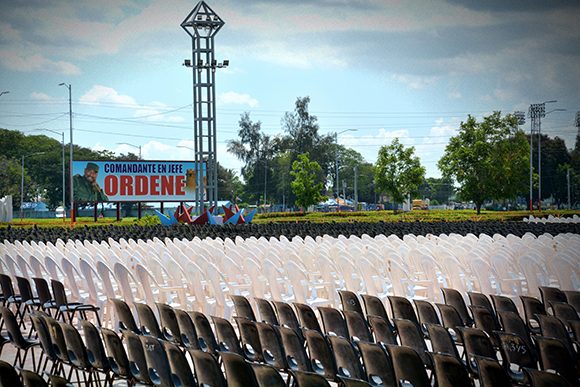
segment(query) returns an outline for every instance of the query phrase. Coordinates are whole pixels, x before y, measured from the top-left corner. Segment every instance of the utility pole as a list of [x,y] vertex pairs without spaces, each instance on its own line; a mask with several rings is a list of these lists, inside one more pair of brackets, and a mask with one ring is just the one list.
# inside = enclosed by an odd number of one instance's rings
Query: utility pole
[[359,210],[358,209],[358,165],[355,165],[354,168],[354,201],[355,211]]
[[[76,220],[76,215],[74,206],[75,200],[74,202],[73,171],[73,134],[72,111],[72,85],[65,83],[60,83],[59,86],[63,86],[67,87],[68,91],[69,107],[69,127],[70,133],[69,156],[69,173],[70,207],[70,215],[71,221],[73,224]],[[65,211],[66,214],[66,208]]]

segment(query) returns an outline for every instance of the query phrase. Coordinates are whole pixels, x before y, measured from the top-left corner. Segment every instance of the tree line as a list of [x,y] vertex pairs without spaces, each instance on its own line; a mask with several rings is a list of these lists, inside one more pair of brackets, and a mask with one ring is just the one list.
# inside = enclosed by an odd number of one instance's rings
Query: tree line
[[[355,166],[358,172],[358,202],[376,203],[386,201],[400,204],[409,195],[413,198],[429,198],[435,203],[446,203],[454,194],[460,200],[473,202],[478,210],[488,200],[505,200],[520,197],[527,198],[529,187],[529,135],[518,129],[516,117],[495,112],[479,121],[471,115],[460,124],[457,135],[451,137],[438,164],[442,178],[427,177],[414,148],[405,146],[397,139],[380,147],[375,164],[366,161],[357,150],[337,144],[334,133],[322,134],[317,117],[309,112],[310,97],[298,97],[293,110],[285,113],[281,120],[281,134],[272,136],[263,132],[260,121],[254,121],[248,112],[242,114],[238,123],[238,137],[228,142],[228,150],[242,162],[241,176],[218,163],[218,196],[220,200],[230,200],[253,204],[282,204],[288,207],[307,207],[329,197],[335,197],[338,185],[339,196],[353,197]],[[15,207],[20,204],[21,158],[26,155],[24,173],[24,202],[40,198],[52,209],[62,204],[62,146],[59,141],[41,134],[26,135],[19,131],[0,129],[0,197],[12,194]],[[567,174],[570,173],[572,203],[576,203],[580,197],[580,137],[577,137],[574,149],[568,151],[563,140],[541,135],[542,200],[551,197],[559,204],[567,203]],[[78,160],[137,160],[138,156],[132,153],[117,155],[108,150],[97,151],[74,144],[74,157]],[[534,201],[537,201],[538,174],[534,171]],[[65,162],[65,175],[69,175],[68,148],[66,143]],[[338,162],[340,181],[336,184],[336,166]],[[533,162],[537,165],[537,155],[534,149]],[[65,188],[65,197],[68,204],[68,189]]]

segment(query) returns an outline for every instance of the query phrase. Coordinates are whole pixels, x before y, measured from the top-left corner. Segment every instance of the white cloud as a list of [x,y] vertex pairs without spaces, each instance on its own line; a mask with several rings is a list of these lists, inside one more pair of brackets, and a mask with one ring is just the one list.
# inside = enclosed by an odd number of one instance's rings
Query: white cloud
[[49,101],[53,99],[53,97],[41,92],[33,92],[30,94],[30,98],[34,100],[43,101]]
[[438,77],[432,76],[422,76],[407,74],[393,74],[392,77],[394,80],[404,84],[411,89],[416,90],[423,89],[426,87],[431,85],[437,81]]
[[217,101],[218,105],[245,105],[249,107],[255,108],[259,106],[259,101],[248,94],[243,94],[232,91],[228,91],[219,95]]
[[69,75],[78,75],[82,72],[77,66],[69,62],[63,61],[53,61],[40,54],[31,54],[25,50],[21,51],[9,50],[0,50],[0,64],[5,67],[11,70],[23,72],[31,72],[35,71],[55,73]]
[[451,99],[460,99],[462,96],[461,92],[457,90],[453,90],[448,93],[448,97]]
[[93,104],[110,103],[128,106],[138,107],[136,100],[130,96],[120,94],[113,88],[101,85],[95,85],[86,93],[79,98],[80,102],[84,103]]

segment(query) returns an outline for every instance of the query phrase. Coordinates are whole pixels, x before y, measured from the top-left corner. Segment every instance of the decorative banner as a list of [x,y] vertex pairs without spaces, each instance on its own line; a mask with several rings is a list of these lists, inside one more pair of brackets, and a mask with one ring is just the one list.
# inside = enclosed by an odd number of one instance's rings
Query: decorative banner
[[[199,181],[196,177],[195,163],[187,161],[140,161],[73,161],[74,198],[75,202],[101,202],[112,201],[116,202],[131,201],[196,201],[196,187]],[[206,182],[206,168],[205,163],[202,168],[204,178]]]

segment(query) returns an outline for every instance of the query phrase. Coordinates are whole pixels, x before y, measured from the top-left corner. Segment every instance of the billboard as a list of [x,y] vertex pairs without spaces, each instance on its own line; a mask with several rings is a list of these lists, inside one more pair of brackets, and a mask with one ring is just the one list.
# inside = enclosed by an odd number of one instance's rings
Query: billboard
[[[74,160],[73,165],[73,174],[74,196],[75,202],[103,202],[110,201],[114,202],[133,201],[196,201],[196,189],[199,179],[196,175],[195,163],[190,161],[82,161]],[[202,174],[205,182],[206,176],[206,168],[205,163],[202,167]]]

